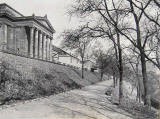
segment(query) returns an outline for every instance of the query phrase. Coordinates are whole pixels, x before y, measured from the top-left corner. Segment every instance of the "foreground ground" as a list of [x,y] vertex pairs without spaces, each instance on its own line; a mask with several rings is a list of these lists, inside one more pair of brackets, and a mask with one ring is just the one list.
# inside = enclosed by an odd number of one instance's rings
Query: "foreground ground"
[[109,102],[110,97],[106,96],[105,93],[107,87],[111,86],[112,82],[111,80],[108,80],[106,81],[89,86],[85,87],[81,89],[78,89],[56,95],[38,99],[33,100],[29,101],[21,102],[14,104],[15,105],[4,106],[0,108],[0,119],[20,119],[24,118],[29,119],[81,119],[131,119],[134,117],[111,103]]

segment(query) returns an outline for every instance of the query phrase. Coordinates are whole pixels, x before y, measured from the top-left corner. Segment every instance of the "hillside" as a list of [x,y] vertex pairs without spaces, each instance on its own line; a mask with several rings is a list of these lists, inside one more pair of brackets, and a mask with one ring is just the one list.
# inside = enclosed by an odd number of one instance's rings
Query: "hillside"
[[[25,59],[27,62],[23,61],[23,64],[21,59],[17,59],[20,60],[20,61],[18,65],[15,63],[16,61],[14,63],[10,63],[14,61],[7,61],[3,57],[0,61],[1,61],[0,74],[1,72],[0,87],[0,103],[2,104],[17,100],[24,100],[33,99],[38,97],[51,95],[67,91],[73,89],[80,88],[100,81],[100,75],[97,73],[93,73],[89,71],[85,71],[84,76],[85,74],[85,79],[81,79],[81,71],[78,69],[71,67],[47,62],[39,61],[35,61],[32,59]],[[29,67],[28,64],[29,60],[33,60],[32,61]],[[11,59],[15,58],[15,56],[13,55],[9,55],[13,57]],[[19,57],[22,58],[24,59],[24,57]]]

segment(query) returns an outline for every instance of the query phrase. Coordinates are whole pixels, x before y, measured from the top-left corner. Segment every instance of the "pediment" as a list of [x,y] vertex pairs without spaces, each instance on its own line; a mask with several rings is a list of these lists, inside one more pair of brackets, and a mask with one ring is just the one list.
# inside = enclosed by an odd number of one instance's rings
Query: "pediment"
[[55,32],[55,31],[48,19],[44,17],[36,17],[37,20],[46,27],[54,32]]

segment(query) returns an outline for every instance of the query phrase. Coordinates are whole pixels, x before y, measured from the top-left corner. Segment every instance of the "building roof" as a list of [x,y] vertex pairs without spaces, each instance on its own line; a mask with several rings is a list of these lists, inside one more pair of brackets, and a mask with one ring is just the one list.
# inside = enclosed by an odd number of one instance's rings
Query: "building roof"
[[36,22],[48,30],[53,33],[55,33],[55,31],[48,19],[46,15],[43,17],[33,15],[31,16],[25,16],[20,13],[8,5],[4,3],[2,4],[0,4],[0,17],[2,17],[7,18],[13,22],[22,21],[32,20]]
[[1,3],[3,4],[0,4],[0,11],[2,12],[6,12],[10,13],[12,10],[13,13],[12,14],[16,16],[20,16],[23,17],[24,15],[19,12],[11,7],[5,3]]
[[80,60],[79,58],[65,51],[64,50],[53,45],[52,46],[52,51],[56,52],[55,56],[56,55],[64,56],[73,57],[77,59]]
[[60,48],[56,47],[57,46],[52,45],[52,51],[53,51],[60,55],[67,55],[70,54],[66,52]]

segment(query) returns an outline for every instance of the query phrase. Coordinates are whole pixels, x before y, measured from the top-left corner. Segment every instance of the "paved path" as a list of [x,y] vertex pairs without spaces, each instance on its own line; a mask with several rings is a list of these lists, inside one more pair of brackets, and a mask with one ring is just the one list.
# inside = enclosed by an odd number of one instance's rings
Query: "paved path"
[[45,97],[47,98],[36,99],[31,101],[21,102],[11,105],[6,108],[0,108],[0,119],[132,119],[131,116],[124,111],[120,109],[115,105],[112,105],[109,100],[108,102],[109,97],[108,97],[104,94],[107,87],[111,85],[112,81],[108,80],[103,82],[99,83],[79,89],[74,90],[64,93],[53,96]]

